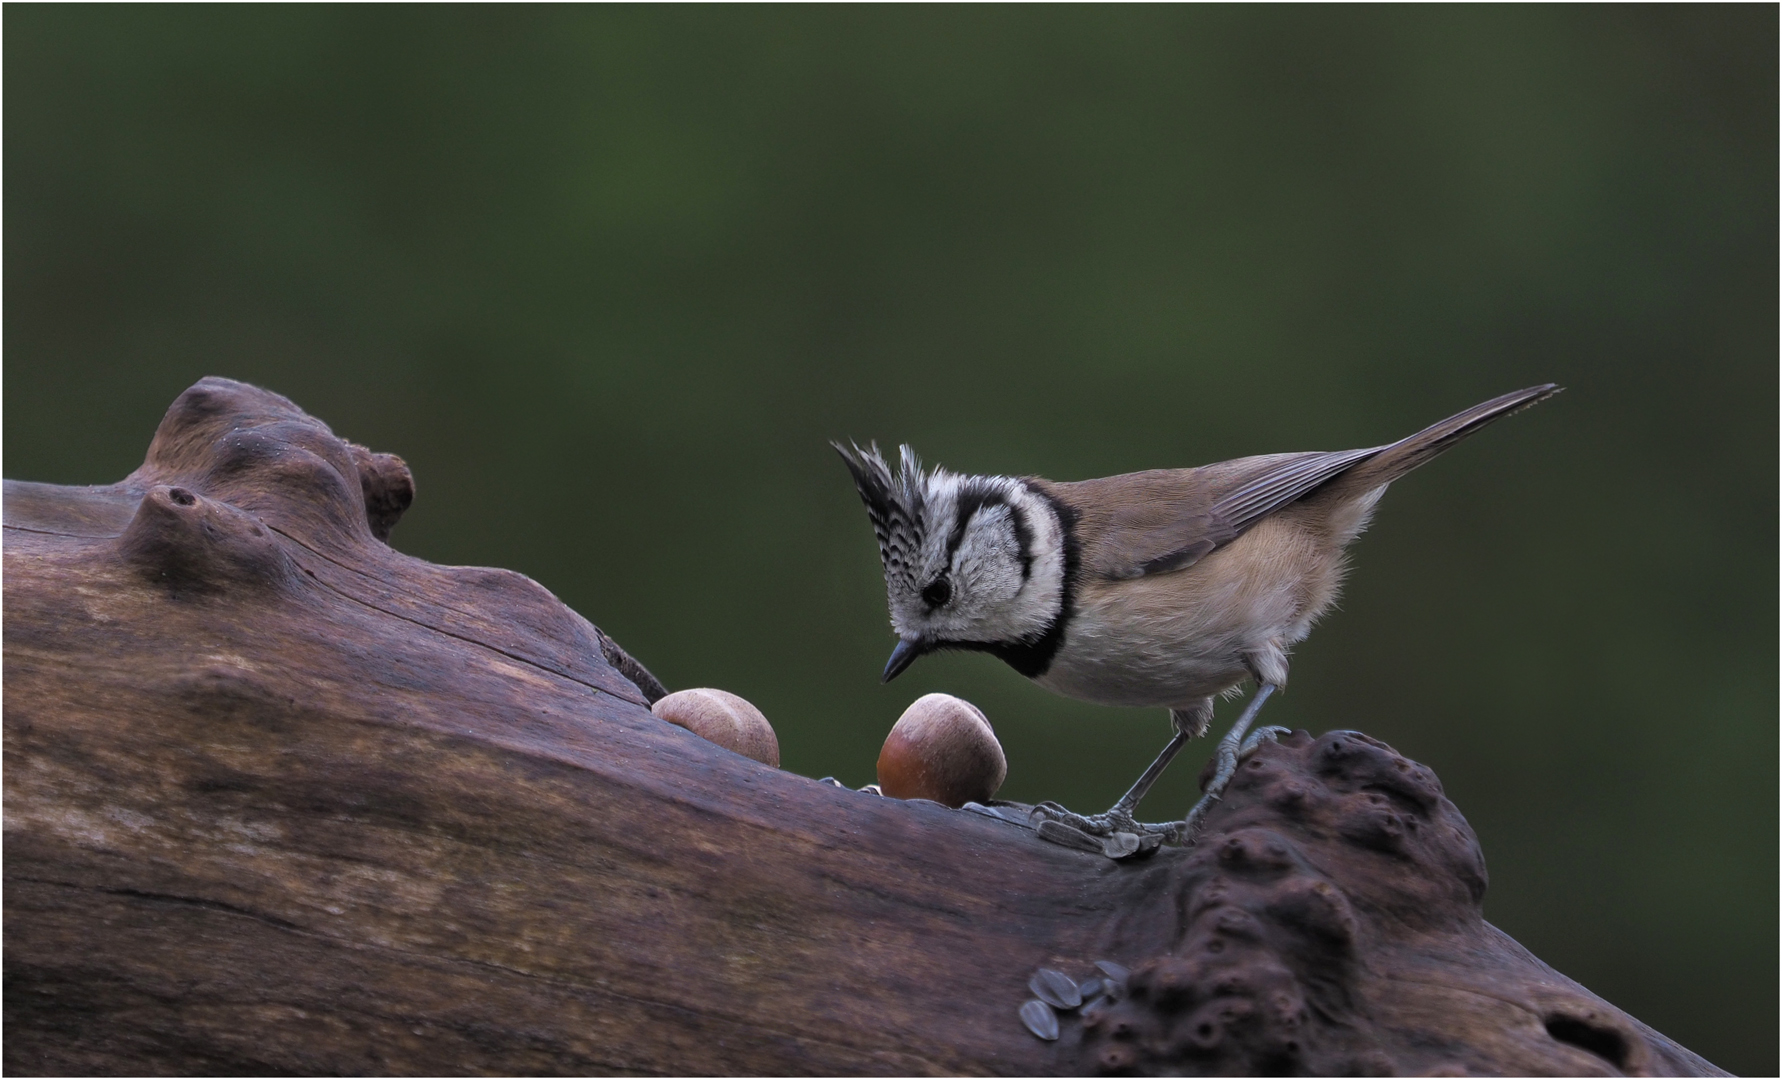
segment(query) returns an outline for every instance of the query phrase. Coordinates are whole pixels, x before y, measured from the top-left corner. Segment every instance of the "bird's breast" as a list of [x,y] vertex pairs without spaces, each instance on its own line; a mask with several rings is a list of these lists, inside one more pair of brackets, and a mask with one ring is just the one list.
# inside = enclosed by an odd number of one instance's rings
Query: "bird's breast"
[[1249,673],[1245,655],[1273,645],[1285,648],[1303,638],[1314,618],[1333,600],[1341,553],[1320,551],[1316,539],[1291,521],[1274,518],[1185,570],[1122,581],[1082,581],[1056,657],[1035,682],[1065,696],[1111,705],[1184,707],[1238,685]]
[[[1107,595],[1115,590],[1085,590],[1051,665],[1035,682],[1062,695],[1107,705],[1183,707],[1235,685],[1245,677],[1242,627],[1217,627],[1180,610],[1154,607],[1130,595]],[[1130,581],[1120,593],[1130,593],[1138,583]]]

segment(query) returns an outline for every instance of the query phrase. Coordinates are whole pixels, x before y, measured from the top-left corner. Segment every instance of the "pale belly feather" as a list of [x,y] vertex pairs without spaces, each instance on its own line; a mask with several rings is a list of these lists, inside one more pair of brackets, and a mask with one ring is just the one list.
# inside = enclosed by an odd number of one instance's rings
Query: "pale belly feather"
[[1245,656],[1269,648],[1284,650],[1305,637],[1313,620],[1335,597],[1341,553],[1320,551],[1315,539],[1289,521],[1275,519],[1181,572],[1125,581],[1084,583],[1054,663],[1035,682],[1059,694],[1103,704],[1184,708],[1236,686],[1251,674]]

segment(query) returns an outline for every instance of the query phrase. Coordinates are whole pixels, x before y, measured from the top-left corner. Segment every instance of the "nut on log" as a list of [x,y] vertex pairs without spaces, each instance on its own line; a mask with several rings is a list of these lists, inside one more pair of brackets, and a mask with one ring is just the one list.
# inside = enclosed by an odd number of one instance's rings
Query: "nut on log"
[[957,809],[970,801],[987,802],[1001,786],[1007,775],[1006,757],[984,713],[965,700],[943,693],[930,693],[916,700],[901,716],[886,739],[876,766],[882,794],[899,799],[925,798]]
[[659,718],[688,730],[710,742],[777,769],[780,759],[777,737],[765,716],[747,700],[729,692],[708,687],[675,692],[659,699],[651,707],[652,713]]

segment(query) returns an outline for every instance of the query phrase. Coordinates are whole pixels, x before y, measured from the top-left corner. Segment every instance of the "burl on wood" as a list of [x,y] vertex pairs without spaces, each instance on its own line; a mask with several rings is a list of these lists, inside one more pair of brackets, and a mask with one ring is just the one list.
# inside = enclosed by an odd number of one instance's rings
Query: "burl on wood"
[[[1250,759],[1195,846],[1122,862],[1057,846],[994,817],[840,789],[740,757],[650,715],[662,687],[608,638],[534,582],[508,571],[432,566],[385,545],[414,488],[402,460],[346,443],[284,398],[237,382],[206,378],[172,404],[139,471],[109,488],[6,483],[4,505],[5,1067],[12,1073],[1181,1073],[1725,1075],[1548,967],[1480,917],[1486,873],[1475,837],[1429,771],[1361,733],[1296,734]],[[1101,959],[1131,969],[1124,994],[1060,1014],[1060,1037],[1042,1042],[1019,1019],[1038,968],[1088,979]]]

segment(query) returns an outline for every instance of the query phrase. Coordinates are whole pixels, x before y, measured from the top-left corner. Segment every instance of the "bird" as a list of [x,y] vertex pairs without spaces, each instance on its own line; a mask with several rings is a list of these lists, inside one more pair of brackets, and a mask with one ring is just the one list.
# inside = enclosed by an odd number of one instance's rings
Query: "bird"
[[[876,445],[831,443],[851,473],[878,540],[891,624],[898,639],[881,676],[888,683],[923,655],[946,649],[988,652],[1045,689],[1093,704],[1169,708],[1173,730],[1170,742],[1128,791],[1102,815],[1079,815],[1053,802],[1038,803],[1037,814],[1093,838],[1125,833],[1186,844],[1245,756],[1288,729],[1268,726],[1246,735],[1265,701],[1288,682],[1289,653],[1336,601],[1347,565],[1346,549],[1366,528],[1387,486],[1498,419],[1548,399],[1563,389],[1550,382],[1492,398],[1395,442],[1362,450],[1267,454],[1189,468],[1149,470],[1074,482],[926,469],[911,446],[902,445],[895,475]],[[1238,692],[1247,679],[1257,688],[1216,750],[1216,768],[1200,799],[1180,821],[1144,825],[1134,817],[1139,803],[1187,741],[1207,734],[1217,696]]]

